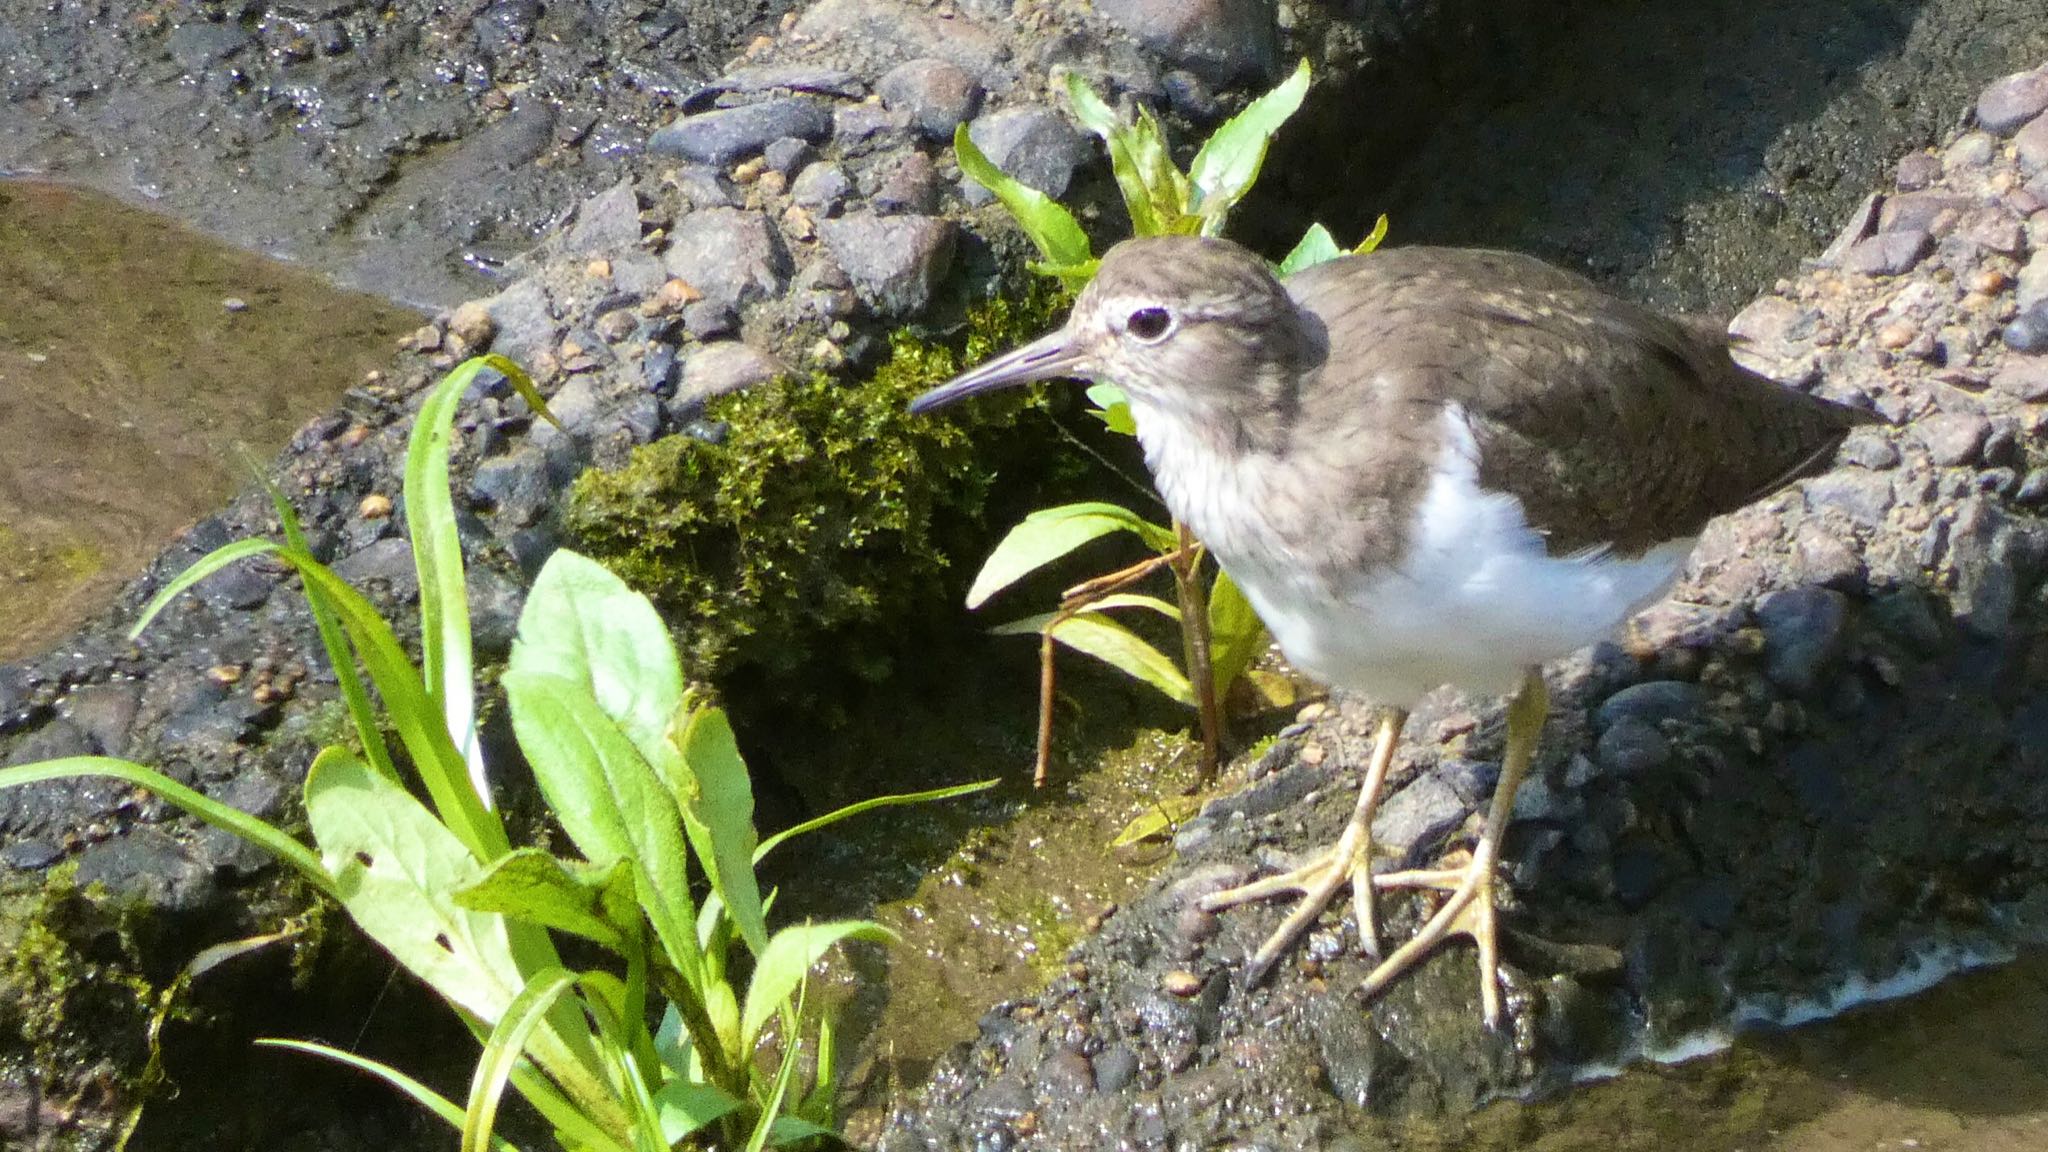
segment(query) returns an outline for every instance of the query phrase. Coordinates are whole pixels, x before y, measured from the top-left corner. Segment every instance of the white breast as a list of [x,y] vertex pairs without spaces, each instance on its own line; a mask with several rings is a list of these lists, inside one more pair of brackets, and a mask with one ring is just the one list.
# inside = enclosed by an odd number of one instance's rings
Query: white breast
[[1406,556],[1399,565],[1363,571],[1334,589],[1311,577],[1257,516],[1216,515],[1274,481],[1253,463],[1195,459],[1179,435],[1147,436],[1148,454],[1169,506],[1196,527],[1249,597],[1291,663],[1328,683],[1363,692],[1380,703],[1410,708],[1425,693],[1445,683],[1477,694],[1512,692],[1523,670],[1613,635],[1635,612],[1659,599],[1681,572],[1695,540],[1675,539],[1630,559],[1595,550],[1567,557],[1551,557],[1514,497],[1479,487],[1476,444],[1462,410],[1445,411],[1446,445],[1414,516]]

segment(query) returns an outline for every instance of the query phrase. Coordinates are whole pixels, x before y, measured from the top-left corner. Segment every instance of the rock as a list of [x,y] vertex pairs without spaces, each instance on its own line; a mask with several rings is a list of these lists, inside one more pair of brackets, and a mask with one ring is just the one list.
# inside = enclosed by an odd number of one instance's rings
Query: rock
[[1851,249],[1874,231],[1882,197],[1874,192],[1865,196],[1832,241],[1813,262],[1819,267],[1842,267]]
[[931,159],[920,151],[905,151],[883,164],[865,195],[876,212],[883,214],[923,214],[933,212],[938,206],[938,182]]
[[722,166],[758,153],[775,140],[791,137],[813,142],[825,139],[833,130],[832,117],[819,102],[805,97],[782,97],[742,106],[683,116],[655,132],[648,141],[649,151]]
[[1874,428],[1864,427],[1853,430],[1845,440],[1840,452],[1842,458],[1863,468],[1874,470],[1881,470],[1894,467],[1900,459],[1898,448],[1884,431]]
[[1093,1059],[1094,1084],[1098,1092],[1108,1094],[1120,1092],[1132,1082],[1139,1069],[1138,1057],[1127,1044],[1117,1043],[1106,1048]]
[[749,301],[778,295],[791,269],[789,258],[769,219],[760,211],[733,208],[712,208],[693,211],[676,224],[664,260],[668,272],[703,293],[703,299],[735,308]]
[[1703,712],[1709,700],[1706,691],[1695,683],[1670,680],[1648,681],[1625,688],[1610,697],[1597,708],[1596,717],[1601,728],[1609,728],[1629,718],[1652,726],[1670,720],[1687,720]]
[[563,235],[562,250],[566,256],[602,256],[635,248],[641,237],[640,208],[632,179],[626,178],[608,189],[588,198],[579,206],[575,221]]
[[1275,5],[1266,0],[1095,0],[1096,10],[1129,33],[1144,46],[1211,83],[1226,84],[1234,80],[1257,78],[1273,72],[1277,58],[1278,34]]
[[695,90],[684,102],[684,109],[691,111],[707,106],[719,95],[730,92],[753,93],[783,89],[858,100],[866,94],[866,87],[859,76],[845,70],[798,65],[773,65],[735,68]]
[[1977,456],[1991,430],[1989,422],[1984,416],[1968,413],[1942,413],[1921,420],[1914,427],[1914,433],[1927,449],[1934,463],[1941,466],[1959,466],[1971,463]]
[[1598,763],[1609,772],[1622,777],[1634,776],[1662,766],[1670,757],[1669,743],[1657,728],[1638,716],[1623,716],[1601,735],[1595,747],[1595,757]]
[[1936,237],[1946,235],[1973,205],[1970,198],[1949,193],[1929,191],[1898,195],[1884,200],[1878,216],[1878,234],[1924,232]]
[[1998,145],[1996,139],[1987,132],[1967,132],[1943,151],[1942,166],[1946,173],[1959,173],[1979,170],[1988,164],[1997,151]]
[[1428,773],[1417,777],[1407,786],[1385,799],[1373,819],[1372,832],[1375,843],[1384,849],[1404,854],[1418,847],[1428,849],[1464,821],[1468,808],[1451,787]]
[[1977,122],[1986,129],[2000,135],[2009,135],[2026,123],[2048,110],[2048,69],[2036,69],[2007,76],[1991,84],[1980,95],[1975,107]]
[[784,137],[769,144],[762,155],[768,168],[787,177],[795,174],[815,157],[815,150],[808,141],[795,137]]
[[[1076,169],[1089,157],[1087,141],[1062,117],[1051,109],[1036,105],[1001,110],[975,119],[968,131],[973,142],[1000,170],[1023,183],[1057,200],[1065,194]],[[979,205],[993,198],[990,192],[971,180],[963,181],[968,200]]]
[[853,182],[843,167],[831,161],[816,161],[805,166],[797,176],[791,187],[790,194],[796,204],[826,212],[836,209],[841,201],[852,190]]
[[818,0],[807,7],[791,32],[800,41],[841,45],[874,59],[897,60],[934,57],[953,62],[975,78],[983,87],[999,93],[1009,88],[1010,74],[1001,64],[1008,54],[1007,38],[999,38],[973,20],[950,18],[943,8],[894,0]]
[[1821,671],[1839,651],[1847,613],[1846,598],[1837,592],[1822,588],[1803,587],[1769,593],[1758,602],[1756,614],[1765,639],[1766,673],[1773,682],[1789,692],[1804,693],[1813,688]]
[[542,353],[551,353],[556,341],[556,326],[550,300],[538,277],[525,277],[484,302],[484,307],[498,330],[493,344],[497,351],[524,365],[534,365]]
[[720,301],[700,300],[685,307],[683,315],[684,330],[689,336],[701,342],[708,342],[730,336],[738,332],[740,326],[738,313],[734,308]]
[[451,312],[447,327],[449,334],[463,342],[472,352],[482,352],[488,348],[497,331],[497,325],[486,302],[473,300],[460,304]]
[[2020,169],[2024,174],[2031,175],[2048,169],[2048,112],[2034,118],[2014,136],[2013,142]]
[[886,106],[907,116],[910,126],[926,137],[937,140],[950,140],[956,126],[972,117],[978,109],[982,98],[982,88],[965,70],[950,61],[926,57],[906,62],[885,73],[877,83],[876,90]]
[[914,313],[926,305],[937,284],[950,268],[957,229],[952,221],[938,217],[912,215],[883,217],[864,212],[819,222],[818,231],[839,266],[846,272],[856,290],[885,317]]
[[832,140],[844,154],[852,155],[871,150],[885,139],[909,130],[909,118],[877,102],[842,106],[833,112]]
[[1985,639],[2001,638],[2007,633],[2019,595],[2019,579],[2013,554],[2013,539],[2008,519],[1992,499],[1973,496],[1964,501],[1949,531],[1947,560],[1953,583],[1951,602],[1956,620],[1966,630]]
[[407,540],[396,536],[376,541],[350,554],[333,565],[335,573],[358,588],[371,581],[382,582],[394,598],[408,602],[418,591],[417,575],[410,544]]
[[158,827],[137,827],[122,836],[87,848],[78,858],[75,882],[81,888],[100,883],[115,896],[140,902],[160,911],[187,912],[203,909],[217,895],[210,867],[195,859],[184,847]]
[[1914,152],[1901,159],[1897,167],[1895,184],[1902,191],[1917,191],[1927,188],[1940,178],[1943,168],[1942,160],[1925,152]]
[[2016,317],[2001,330],[2001,339],[2006,346],[2017,352],[2032,354],[2048,352],[2048,301],[2040,301]]
[[677,388],[674,403],[678,410],[694,409],[713,397],[739,391],[771,380],[787,372],[787,368],[779,361],[742,342],[729,340],[699,346],[686,359]]
[[59,705],[59,714],[87,735],[101,755],[123,756],[127,753],[130,731],[139,707],[142,684],[138,681],[129,680],[82,686],[72,691]]
[[2029,403],[2048,401],[2048,359],[2012,359],[1990,378],[1990,385],[1993,389]]
[[470,487],[472,498],[494,512],[500,535],[513,528],[526,528],[536,523],[549,506],[552,495],[545,452],[531,443],[520,446],[509,454],[485,460],[475,468]]
[[1853,591],[1862,589],[1866,575],[1863,561],[1857,551],[1835,534],[1816,523],[1806,523],[1799,528],[1794,539],[1795,572],[1802,583]]
[[1803,494],[1809,511],[1832,508],[1842,512],[1858,523],[1872,528],[1883,524],[1894,500],[1893,484],[1886,476],[1868,472],[1844,470],[1824,474],[1809,481],[1803,486]]
[[1854,243],[1843,259],[1842,266],[1850,271],[1872,276],[1895,276],[1910,271],[1933,249],[1933,237],[1925,231],[1908,231],[1882,233]]
[[166,40],[166,48],[171,58],[180,68],[189,73],[201,72],[236,55],[249,44],[251,37],[239,24],[194,22],[177,27]]
[[744,205],[745,198],[734,183],[721,168],[703,164],[685,164],[665,175],[665,181],[673,187],[685,206],[696,209],[719,207],[739,207]]

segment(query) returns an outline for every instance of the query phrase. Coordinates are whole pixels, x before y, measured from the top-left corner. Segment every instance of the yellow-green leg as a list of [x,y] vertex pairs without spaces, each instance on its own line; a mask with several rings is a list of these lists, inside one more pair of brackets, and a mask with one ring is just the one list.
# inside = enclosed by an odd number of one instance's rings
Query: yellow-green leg
[[1283,893],[1298,892],[1303,897],[1279,928],[1264,942],[1245,969],[1247,983],[1260,981],[1281,955],[1318,918],[1340,888],[1350,883],[1361,940],[1369,954],[1379,955],[1371,871],[1371,823],[1408,713],[1399,709],[1387,709],[1378,723],[1375,748],[1352,815],[1335,848],[1308,865],[1204,897],[1200,906],[1208,912]]
[[1370,998],[1412,968],[1437,945],[1452,934],[1470,935],[1477,943],[1483,1017],[1488,1028],[1499,1026],[1500,996],[1494,888],[1494,871],[1517,791],[1533,758],[1547,714],[1547,690],[1538,668],[1530,668],[1508,711],[1507,743],[1500,777],[1487,816],[1483,833],[1468,865],[1458,869],[1420,870],[1387,874],[1375,878],[1376,886],[1391,888],[1428,888],[1450,892],[1449,897],[1420,930],[1369,974],[1362,990]]

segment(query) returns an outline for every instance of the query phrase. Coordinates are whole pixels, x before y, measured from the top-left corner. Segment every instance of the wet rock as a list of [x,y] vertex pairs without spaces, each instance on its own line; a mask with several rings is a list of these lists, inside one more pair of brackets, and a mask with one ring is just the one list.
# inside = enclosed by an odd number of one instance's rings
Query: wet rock
[[887,107],[906,116],[911,127],[929,139],[950,140],[956,126],[972,117],[978,109],[982,98],[982,87],[963,69],[949,61],[927,57],[909,61],[888,71],[877,81],[876,90]]
[[1095,1089],[1095,1072],[1086,1056],[1070,1047],[1062,1046],[1048,1054],[1038,1068],[1037,1081],[1039,1091],[1050,1101],[1070,1100],[1087,1095]]
[[786,97],[681,117],[655,132],[647,144],[652,152],[723,166],[756,154],[776,140],[790,137],[816,142],[832,134],[832,117],[818,101],[802,97]]
[[539,279],[530,277],[521,280],[483,303],[497,330],[494,345],[498,351],[524,365],[533,365],[541,354],[549,352],[555,344],[556,327],[550,300]]
[[1986,129],[2001,135],[2009,135],[2048,109],[2048,69],[2036,69],[2004,77],[1987,87],[1979,97],[1975,107],[1977,122]]
[[1914,426],[1914,433],[1927,449],[1934,463],[1943,466],[1958,466],[1971,463],[1977,456],[1991,430],[1989,422],[1984,416],[1968,413],[1943,413],[1922,420]]
[[1994,638],[2006,635],[2020,594],[2009,520],[1993,500],[1975,495],[1963,503],[1949,532],[1947,560],[1953,580],[1951,602],[1957,623],[1979,637]]
[[1620,690],[1599,706],[1596,713],[1599,726],[1609,728],[1629,719],[1653,726],[1668,720],[1682,721],[1691,719],[1706,710],[1707,692],[1697,684],[1682,681],[1658,680],[1640,683]]
[[116,897],[139,901],[152,908],[172,912],[193,912],[208,906],[217,895],[211,869],[159,828],[143,827],[131,829],[126,835],[92,846],[79,855],[75,880],[81,888],[100,883]]
[[563,238],[562,245],[564,254],[575,256],[605,255],[633,249],[641,238],[640,209],[633,181],[629,178],[585,200]]
[[1135,1077],[1139,1067],[1138,1057],[1127,1044],[1115,1043],[1104,1049],[1093,1061],[1095,1087],[1098,1092],[1108,1094],[1120,1092],[1129,1085]]
[[925,216],[878,216],[864,212],[818,223],[819,234],[858,292],[884,316],[898,316],[917,311],[928,302],[936,286],[951,266],[957,227],[950,219]]
[[1850,248],[1843,259],[1843,267],[1851,271],[1872,276],[1898,276],[1910,271],[1934,249],[1933,237],[1926,232],[1914,230],[1884,233],[1859,241]]
[[702,293],[705,300],[733,308],[753,300],[771,297],[779,293],[791,269],[789,257],[767,216],[759,211],[729,208],[711,208],[694,211],[677,223],[664,259],[667,270]]
[[141,683],[132,680],[82,686],[70,693],[59,706],[59,713],[88,736],[97,751],[103,755],[126,756],[130,731],[136,716],[141,696]]
[[1814,687],[1820,674],[1839,651],[1847,615],[1847,600],[1842,594],[1827,589],[1804,587],[1769,593],[1760,600],[1755,611],[1765,639],[1766,673],[1776,685],[1792,693],[1805,693]]
[[687,357],[677,388],[674,405],[677,411],[695,410],[709,399],[765,383],[789,371],[781,362],[740,341],[723,341],[700,346]]
[[180,68],[189,73],[199,73],[240,53],[250,42],[251,36],[238,24],[193,22],[177,27],[166,40],[166,48],[171,58]]
[[[1021,182],[1056,199],[1064,195],[1077,168],[1088,160],[1088,144],[1059,114],[1048,108],[1036,105],[1005,109],[980,117],[970,125],[969,134],[974,143],[999,169]],[[973,180],[963,179],[963,188],[969,203],[986,203],[993,195]]]
[[853,187],[852,180],[843,167],[832,161],[816,161],[804,167],[797,176],[790,189],[791,198],[799,205],[825,212],[835,209]]
[[1467,810],[1466,804],[1449,785],[1427,773],[1384,800],[1372,823],[1372,833],[1375,843],[1389,851],[1405,854],[1416,848],[1429,848],[1464,822]]
[[333,566],[337,575],[359,587],[372,581],[381,583],[395,599],[409,600],[418,593],[418,583],[410,542],[398,536],[378,540],[346,556]]
[[2048,352],[2048,301],[2042,301],[2023,312],[2001,330],[2001,338],[2006,346],[2017,352],[2033,354]]
[[1262,0],[1096,0],[1096,9],[1157,54],[1212,83],[1226,84],[1235,80],[1262,77],[1272,72],[1276,64],[1278,35],[1275,6]]
[[273,585],[272,579],[264,575],[253,563],[245,561],[225,568],[201,581],[195,590],[200,598],[217,609],[246,611],[260,606],[268,597]]

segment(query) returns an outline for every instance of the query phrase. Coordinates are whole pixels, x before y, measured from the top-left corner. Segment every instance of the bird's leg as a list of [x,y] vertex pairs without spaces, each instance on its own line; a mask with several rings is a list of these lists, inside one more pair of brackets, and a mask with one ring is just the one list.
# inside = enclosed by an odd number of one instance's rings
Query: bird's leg
[[1507,741],[1501,773],[1487,816],[1484,830],[1468,864],[1461,868],[1408,871],[1382,875],[1374,879],[1379,887],[1431,888],[1450,892],[1450,896],[1419,931],[1369,974],[1361,991],[1369,998],[1413,967],[1446,936],[1463,933],[1477,942],[1483,1017],[1488,1028],[1497,1027],[1501,1015],[1493,874],[1518,787],[1532,761],[1547,714],[1547,691],[1539,669],[1531,668],[1508,710]]
[[1278,958],[1320,915],[1342,885],[1351,883],[1361,942],[1369,953],[1378,955],[1373,885],[1371,881],[1371,825],[1407,713],[1402,709],[1388,708],[1378,723],[1375,747],[1352,816],[1335,847],[1315,861],[1294,870],[1209,895],[1199,903],[1204,910],[1212,911],[1286,892],[1299,892],[1303,899],[1258,950],[1244,971],[1248,984],[1261,980]]

